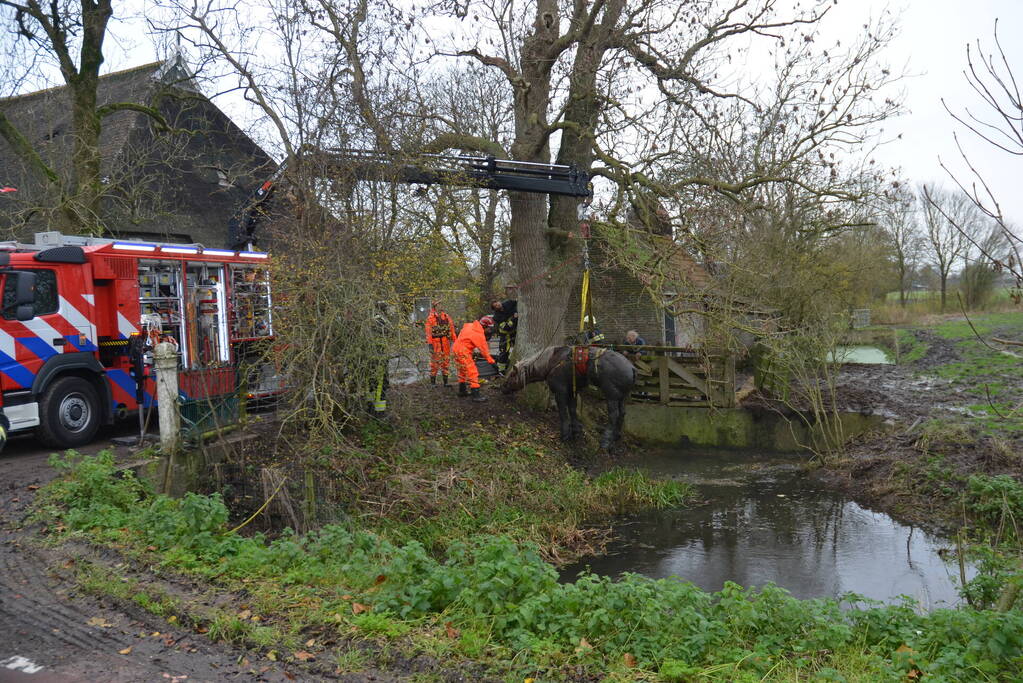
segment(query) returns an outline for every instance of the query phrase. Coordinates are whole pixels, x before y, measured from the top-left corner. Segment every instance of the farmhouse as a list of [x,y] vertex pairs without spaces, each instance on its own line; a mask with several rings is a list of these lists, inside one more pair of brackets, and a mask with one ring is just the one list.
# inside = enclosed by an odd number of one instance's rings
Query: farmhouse
[[[149,115],[133,110],[116,111],[103,119],[100,146],[104,189],[102,228],[106,235],[122,238],[198,243],[215,248],[227,245],[229,218],[242,206],[254,189],[273,173],[276,166],[272,159],[216,106],[200,92],[190,71],[179,57],[101,76],[98,91],[98,107],[121,101],[155,107],[171,127],[171,132],[159,131]],[[71,114],[68,88],[58,87],[0,100],[0,110],[40,154],[44,162],[60,176],[70,174]],[[30,240],[34,232],[51,229],[48,210],[59,203],[59,188],[32,171],[4,139],[0,137],[0,184],[17,188],[17,192],[4,194],[0,203],[0,238]]]
[[[626,332],[636,330],[649,344],[698,348],[704,344],[705,320],[701,312],[713,303],[714,284],[711,274],[682,245],[672,239],[671,227],[665,215],[657,214],[647,227],[633,215],[625,228],[628,232],[625,240],[638,247],[629,265],[621,256],[623,250],[596,236],[590,240],[591,279],[590,305],[598,326],[608,342],[623,343]],[[573,291],[564,320],[566,333],[571,334],[578,330],[580,319],[580,292],[578,288]],[[666,273],[665,281],[685,284],[685,292],[664,290],[655,283],[654,273]]]

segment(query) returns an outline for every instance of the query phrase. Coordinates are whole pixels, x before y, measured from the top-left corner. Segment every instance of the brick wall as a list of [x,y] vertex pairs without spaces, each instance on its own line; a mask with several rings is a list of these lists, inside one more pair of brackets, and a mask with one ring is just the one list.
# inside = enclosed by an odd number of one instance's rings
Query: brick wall
[[[590,283],[592,311],[598,327],[604,334],[608,342],[623,343],[626,332],[635,329],[648,344],[664,344],[664,330],[663,309],[644,288],[638,279],[621,269],[609,267],[604,256],[598,240],[593,240],[591,247],[591,268]],[[581,271],[572,292],[564,320],[565,334],[572,335],[578,331],[580,316]]]

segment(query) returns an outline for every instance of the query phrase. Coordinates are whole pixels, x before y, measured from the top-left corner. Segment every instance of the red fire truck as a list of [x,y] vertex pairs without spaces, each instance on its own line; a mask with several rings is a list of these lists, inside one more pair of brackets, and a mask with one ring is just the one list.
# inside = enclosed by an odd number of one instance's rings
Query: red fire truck
[[185,400],[235,392],[239,365],[253,357],[272,335],[272,314],[267,253],[204,248],[198,245],[113,240],[37,232],[34,244],[0,243],[0,275],[4,292],[0,321],[0,448],[8,433],[33,429],[44,444],[63,448],[79,446],[91,440],[100,426],[155,404],[155,384],[148,353],[160,341],[175,343],[180,353],[179,392]]

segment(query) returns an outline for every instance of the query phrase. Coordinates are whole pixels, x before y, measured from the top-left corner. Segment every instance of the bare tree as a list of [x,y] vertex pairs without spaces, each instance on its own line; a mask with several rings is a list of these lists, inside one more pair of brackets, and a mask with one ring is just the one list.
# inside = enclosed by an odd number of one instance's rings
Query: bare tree
[[945,311],[947,299],[947,283],[953,269],[967,256],[972,242],[978,238],[982,230],[981,215],[974,202],[965,193],[946,190],[932,186],[923,185],[920,190],[920,201],[922,208],[922,217],[930,257],[939,275],[941,310]]
[[920,228],[916,197],[906,189],[904,183],[894,188],[890,196],[884,200],[879,209],[880,222],[892,251],[898,279],[900,306],[905,307],[907,300],[907,290],[910,284],[910,275],[915,272],[924,246],[924,238]]
[[[511,272],[508,236],[508,211],[506,198],[494,190],[438,188],[435,203],[437,215],[444,218],[437,226],[437,231],[474,277],[483,307],[496,295],[497,281],[502,274]],[[452,70],[431,84],[431,93],[424,102],[435,127],[432,137],[432,150],[446,145],[445,139],[452,135],[459,140],[478,138],[492,144],[491,152],[501,151],[500,157],[507,157],[512,124],[511,103],[501,81],[501,77],[485,67],[471,63]]]
[[[996,19],[993,34],[994,51],[985,51],[979,39],[974,45],[966,45],[967,67],[964,71],[965,79],[981,100],[980,112],[968,108],[954,109],[943,99],[943,104],[952,117],[983,142],[1012,156],[1023,157],[1023,99],[1013,71],[1000,41]],[[942,167],[981,213],[991,219],[1002,237],[988,246],[975,241],[975,236],[964,225],[963,235],[990,262],[1012,274],[1018,292],[1023,290],[1023,233],[1007,219],[998,200],[980,169],[975,166],[956,133],[955,140],[961,157],[969,170],[965,178],[955,173],[942,161]],[[992,251],[990,247],[996,244],[1003,246],[1000,251]],[[955,216],[945,216],[949,220],[954,220]]]
[[[559,145],[556,160],[613,181],[615,201],[604,209],[615,214],[635,205],[634,196],[641,191],[677,197],[686,188],[704,188],[737,200],[757,185],[795,183],[794,162],[844,138],[852,144],[858,127],[884,117],[895,106],[890,100],[867,104],[891,76],[874,67],[877,52],[891,36],[884,28],[872,27],[852,49],[814,50],[814,28],[827,11],[828,3],[813,3],[786,16],[773,0],[709,0],[687,3],[640,0],[579,1],[566,8],[554,0],[538,0],[523,8],[486,0],[459,6],[456,16],[481,27],[446,41],[442,54],[477,60],[503,74],[514,101],[515,135],[510,150],[516,160],[550,162],[553,140]],[[561,324],[575,270],[559,266],[574,259],[579,245],[569,237],[577,230],[579,200],[565,197],[541,197],[511,194],[511,247],[520,278],[529,283],[521,289],[520,348],[527,350],[563,339]],[[787,147],[761,148],[743,166],[679,164],[698,148],[720,150],[730,142],[756,147],[746,128],[751,118],[771,111],[790,133]],[[728,60],[741,54],[740,44],[757,37],[777,48],[777,66],[789,92],[761,92],[759,86],[731,91]],[[805,68],[816,59],[824,71]]]
[[[104,60],[103,47],[113,13],[112,0],[87,0],[41,4],[36,0],[0,0],[0,20],[9,34],[14,34],[23,45],[12,47],[17,54],[28,57],[24,65],[35,70],[41,64],[56,66],[67,89],[68,105],[71,112],[71,132],[70,173],[65,176],[49,164],[20,130],[4,114],[0,105],[0,135],[41,183],[51,186],[58,201],[58,215],[65,229],[72,232],[95,232],[101,230],[103,187],[99,141],[104,119],[116,112],[130,110],[145,113],[160,127],[167,128],[167,123],[156,109],[140,102],[115,102],[98,104],[97,95],[100,70]],[[14,79],[27,78],[24,71]]]

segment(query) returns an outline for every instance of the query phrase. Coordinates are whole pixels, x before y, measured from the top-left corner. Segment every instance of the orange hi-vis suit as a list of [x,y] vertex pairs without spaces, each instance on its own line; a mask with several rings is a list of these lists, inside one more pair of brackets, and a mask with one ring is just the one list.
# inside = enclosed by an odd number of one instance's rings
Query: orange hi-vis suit
[[426,340],[432,349],[430,365],[430,376],[435,378],[439,370],[445,377],[449,371],[449,358],[455,338],[455,333],[453,319],[445,312],[432,309],[425,323]]
[[468,383],[470,388],[476,389],[480,388],[478,371],[473,358],[473,350],[479,349],[489,364],[496,363],[489,352],[488,344],[482,325],[479,321],[472,321],[463,326],[452,348],[452,352],[457,370],[459,383]]

